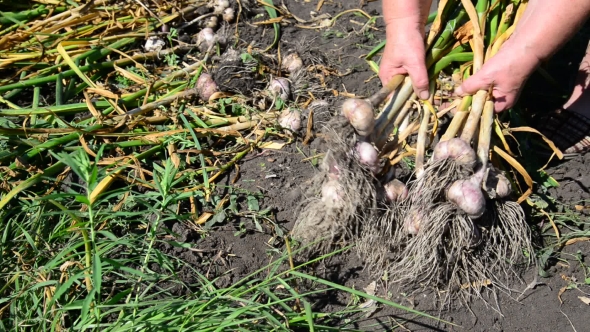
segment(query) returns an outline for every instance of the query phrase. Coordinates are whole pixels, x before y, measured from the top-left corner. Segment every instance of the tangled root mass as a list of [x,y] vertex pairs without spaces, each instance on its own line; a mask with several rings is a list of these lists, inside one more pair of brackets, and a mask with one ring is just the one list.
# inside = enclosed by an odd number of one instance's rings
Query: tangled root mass
[[[321,241],[313,248],[320,249],[342,240],[350,241],[354,234],[359,234],[363,221],[373,219],[377,202],[376,185],[373,176],[369,170],[358,162],[354,156],[354,131],[343,118],[337,118],[329,122],[324,131],[329,148],[325,156],[319,171],[314,177],[310,186],[306,191],[304,200],[299,207],[295,225],[292,231],[293,237],[306,245],[327,237],[326,241]],[[336,205],[330,200],[322,199],[322,189],[331,181],[336,181],[339,187],[337,195],[339,200]]]
[[510,293],[510,288],[505,284],[508,279],[518,279],[522,267],[531,263],[528,257],[532,250],[530,228],[526,225],[524,212],[519,204],[504,200],[488,200],[486,212],[481,218],[472,219],[445,199],[445,189],[456,180],[469,176],[471,171],[449,160],[441,160],[433,163],[420,178],[411,183],[408,199],[392,206],[364,226],[357,244],[358,250],[374,278],[380,278],[386,273],[390,281],[409,288],[433,287],[442,291],[443,304],[449,304],[451,299],[460,298],[465,304],[473,295],[482,299],[484,290],[498,290]]

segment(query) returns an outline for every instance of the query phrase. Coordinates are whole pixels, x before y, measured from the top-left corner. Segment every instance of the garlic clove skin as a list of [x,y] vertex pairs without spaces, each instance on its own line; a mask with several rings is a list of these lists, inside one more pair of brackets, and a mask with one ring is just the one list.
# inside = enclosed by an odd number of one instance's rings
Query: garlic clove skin
[[342,113],[345,117],[355,129],[358,134],[362,136],[367,136],[371,134],[375,126],[375,122],[372,105],[368,101],[361,99],[348,99],[343,103],[342,108]]

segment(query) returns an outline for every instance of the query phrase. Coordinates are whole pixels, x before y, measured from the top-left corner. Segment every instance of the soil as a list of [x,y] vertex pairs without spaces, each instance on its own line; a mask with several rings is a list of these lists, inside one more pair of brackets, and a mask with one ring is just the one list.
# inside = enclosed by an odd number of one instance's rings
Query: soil
[[[431,314],[456,325],[441,324],[431,320],[415,319],[402,311],[382,307],[371,316],[353,327],[369,331],[383,331],[402,323],[402,330],[421,331],[544,331],[585,330],[589,323],[590,308],[577,297],[583,296],[585,275],[590,260],[584,255],[590,251],[590,242],[586,241],[564,247],[561,259],[553,259],[547,269],[548,275],[542,279],[536,269],[529,270],[523,277],[524,283],[513,284],[516,298],[531,283],[536,280],[540,283],[525,292],[518,301],[502,294],[497,300],[502,315],[480,301],[473,302],[470,308],[454,308],[439,312],[432,293],[401,294],[394,288],[389,289],[383,281],[377,280],[377,295]],[[263,222],[262,232],[247,218],[236,218],[230,222],[207,231],[206,236],[198,235],[179,223],[169,226],[178,235],[177,241],[193,243],[198,251],[169,247],[169,252],[202,267],[202,272],[209,278],[218,277],[216,284],[220,287],[228,286],[267,264],[286,248],[273,223]],[[311,157],[323,151],[321,140],[317,139],[306,145],[299,140],[280,149],[266,149],[249,154],[239,165],[239,171],[228,175],[223,184],[264,195],[260,201],[261,209],[271,209],[272,221],[286,232],[292,228],[302,188],[317,170]],[[382,19],[377,20],[377,30],[361,33],[364,18],[349,14],[340,18],[331,29],[300,29],[292,23],[282,26],[281,51],[285,52],[290,49],[305,50],[319,54],[345,76],[328,76],[326,83],[328,88],[365,97],[380,88],[380,82],[362,57],[384,38]],[[572,209],[583,200],[590,199],[589,184],[590,154],[569,160],[552,164],[547,172],[560,182],[560,187],[550,189],[549,194]],[[353,253],[343,253],[313,271],[318,276],[355,289],[363,289],[372,282],[361,261]],[[548,109],[546,105],[557,108],[563,95],[556,96],[548,103],[537,98],[547,86],[532,78],[521,100],[527,110]],[[259,47],[272,44],[272,27],[239,23],[240,40],[254,43]],[[562,51],[547,68],[550,73],[560,72],[562,76],[556,77],[568,90],[577,65],[571,65],[573,52]],[[304,20],[311,20],[310,13],[316,10],[317,1],[283,0],[284,4],[291,13]],[[358,1],[333,0],[325,2],[319,13],[334,15],[348,9],[356,9],[362,4]],[[345,295],[338,294],[316,301],[316,309],[328,312],[344,308],[349,299]],[[338,103],[344,98],[326,94],[325,98],[330,102],[330,110],[314,118],[316,130],[334,114]],[[370,0],[361,8],[370,15],[380,15],[380,2]],[[178,272],[190,282],[196,279],[189,270]],[[235,234],[241,222],[247,230],[239,235]],[[576,49],[577,39],[566,46],[565,50]],[[561,295],[561,303],[558,295],[565,286],[571,287]],[[580,261],[573,258],[579,252],[583,254]],[[579,217],[588,218],[582,210]],[[497,299],[490,299],[494,306]]]

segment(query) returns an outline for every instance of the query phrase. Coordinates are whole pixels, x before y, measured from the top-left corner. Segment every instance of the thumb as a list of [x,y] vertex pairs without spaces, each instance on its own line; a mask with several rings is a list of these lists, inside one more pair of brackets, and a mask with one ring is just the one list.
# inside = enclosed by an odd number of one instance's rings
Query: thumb
[[430,94],[429,89],[430,88],[429,81],[425,65],[418,65],[416,66],[408,67],[407,70],[410,77],[412,81],[413,87],[416,94],[420,99],[424,100],[428,99]]
[[487,80],[483,79],[481,75],[475,75],[470,77],[462,83],[459,87],[455,89],[455,94],[461,97],[468,95],[472,95],[476,94],[479,90],[488,90],[492,83]]

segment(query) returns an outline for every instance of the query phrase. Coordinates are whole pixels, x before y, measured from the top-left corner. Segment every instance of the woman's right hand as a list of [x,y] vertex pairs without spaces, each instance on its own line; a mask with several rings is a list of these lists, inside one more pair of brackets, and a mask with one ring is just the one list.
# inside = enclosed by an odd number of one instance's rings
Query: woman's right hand
[[412,81],[415,93],[421,99],[429,99],[429,82],[425,60],[424,30],[427,18],[432,4],[432,0],[382,0],[383,15],[386,29],[386,44],[380,66],[379,77],[384,85],[396,75],[408,75]]
[[403,22],[392,22],[386,28],[386,43],[383,56],[380,65],[379,76],[384,86],[392,77],[401,74],[407,74],[411,78],[416,95],[422,99],[429,99],[429,81],[425,61],[425,50],[423,34],[420,29],[403,29]]

